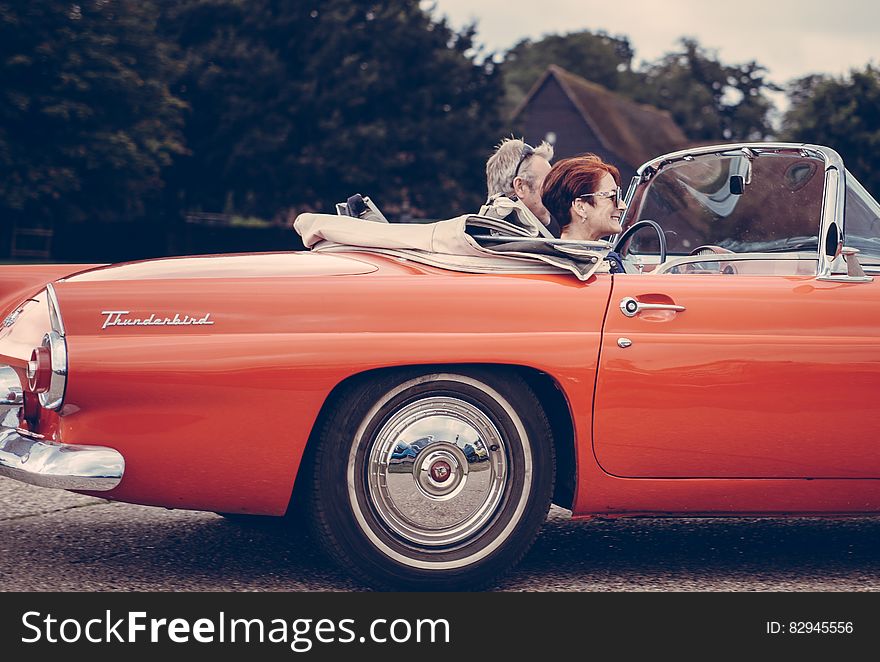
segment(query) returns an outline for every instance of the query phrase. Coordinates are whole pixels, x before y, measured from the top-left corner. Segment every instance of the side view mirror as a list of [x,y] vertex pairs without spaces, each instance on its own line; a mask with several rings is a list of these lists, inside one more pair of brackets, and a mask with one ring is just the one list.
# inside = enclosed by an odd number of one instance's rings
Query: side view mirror
[[843,245],[838,228],[837,223],[832,223],[829,227],[825,238],[824,247],[824,251],[829,260],[836,260],[840,255]]
[[830,272],[819,276],[817,280],[840,282],[870,282],[874,279],[865,273],[857,256],[859,252],[856,248],[846,246],[836,223],[832,223],[828,228],[823,247],[824,257],[830,267]]

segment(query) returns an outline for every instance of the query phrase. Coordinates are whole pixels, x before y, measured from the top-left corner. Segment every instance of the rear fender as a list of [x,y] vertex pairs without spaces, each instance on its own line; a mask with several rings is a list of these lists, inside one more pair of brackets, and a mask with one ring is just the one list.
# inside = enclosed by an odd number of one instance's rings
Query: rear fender
[[58,279],[100,265],[66,264],[41,264],[37,265],[0,265],[0,314],[4,320],[12,311],[14,307],[18,305],[27,298],[40,290],[48,283]]

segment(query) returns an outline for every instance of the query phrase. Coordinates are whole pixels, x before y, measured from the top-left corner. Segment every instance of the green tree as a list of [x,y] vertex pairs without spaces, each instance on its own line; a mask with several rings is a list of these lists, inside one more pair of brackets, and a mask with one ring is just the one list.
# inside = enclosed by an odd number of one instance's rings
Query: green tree
[[247,0],[166,0],[163,26],[184,52],[185,71],[175,90],[193,107],[185,131],[191,154],[177,158],[171,180],[185,208],[273,216],[285,208],[331,210],[332,204],[357,191],[370,195],[383,209],[438,217],[473,208],[482,201],[484,160],[499,131],[500,78],[490,59],[479,59],[470,28],[457,33],[422,9],[418,0],[384,2]]
[[0,213],[7,217],[25,217],[38,221],[115,220],[137,218],[162,186],[162,169],[181,151],[182,102],[169,93],[168,83],[174,67],[163,44],[155,38],[156,6],[147,0],[30,0],[26,2],[0,1],[0,172]]
[[505,109],[509,114],[525,97],[531,87],[549,65],[554,64],[631,99],[669,111],[687,136],[695,141],[724,140],[762,140],[772,132],[769,116],[774,106],[766,93],[780,89],[767,79],[765,68],[754,61],[733,66],[721,62],[715,53],[700,46],[695,39],[681,39],[680,48],[654,61],[633,67],[634,51],[627,37],[584,31],[563,35],[551,35],[537,41],[523,40],[504,56],[503,67],[507,101]]
[[635,86],[635,77],[632,71],[633,50],[627,37],[613,36],[601,31],[595,32],[585,30],[564,35],[548,35],[537,41],[526,39],[519,42],[505,54],[503,61],[503,73],[506,95],[506,110],[511,111],[521,103],[533,85],[552,63],[570,72],[614,90],[628,90]]
[[768,116],[774,105],[765,93],[780,89],[766,78],[766,69],[754,61],[739,65],[728,65],[721,62],[715,53],[701,47],[694,39],[681,39],[681,49],[666,55],[642,68],[642,84],[634,89],[634,96],[638,101],[651,104],[670,112],[687,136],[696,141],[727,140],[762,140],[773,131]]
[[838,77],[811,76],[799,79],[790,84],[788,91],[791,104],[783,120],[783,136],[788,140],[824,144],[837,150],[843,158],[848,168],[874,196],[880,195],[880,69],[869,64],[864,70],[852,70],[848,76]]
[[814,96],[816,88],[822,84],[832,79],[827,74],[811,74],[800,78],[789,81],[785,87],[785,91],[789,101],[789,109],[800,106],[808,101]]

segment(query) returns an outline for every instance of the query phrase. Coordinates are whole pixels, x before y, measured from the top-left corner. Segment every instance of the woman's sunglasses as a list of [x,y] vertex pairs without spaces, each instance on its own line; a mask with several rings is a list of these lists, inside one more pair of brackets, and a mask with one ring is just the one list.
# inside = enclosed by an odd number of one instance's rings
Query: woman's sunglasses
[[609,191],[603,191],[592,193],[584,194],[577,196],[577,199],[592,197],[611,198],[614,206],[618,206],[619,202],[623,199],[621,188],[619,185],[615,190]]

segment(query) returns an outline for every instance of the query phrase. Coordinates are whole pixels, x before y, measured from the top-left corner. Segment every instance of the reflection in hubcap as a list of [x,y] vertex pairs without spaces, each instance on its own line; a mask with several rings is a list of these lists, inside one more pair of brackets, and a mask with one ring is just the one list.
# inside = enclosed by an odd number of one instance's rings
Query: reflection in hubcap
[[377,432],[368,457],[368,495],[376,513],[392,533],[410,542],[427,546],[442,546],[454,544],[475,535],[492,520],[504,496],[504,489],[508,476],[508,460],[505,442],[491,417],[474,404],[454,397],[434,396],[411,402],[394,413]]

